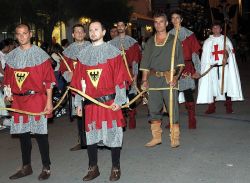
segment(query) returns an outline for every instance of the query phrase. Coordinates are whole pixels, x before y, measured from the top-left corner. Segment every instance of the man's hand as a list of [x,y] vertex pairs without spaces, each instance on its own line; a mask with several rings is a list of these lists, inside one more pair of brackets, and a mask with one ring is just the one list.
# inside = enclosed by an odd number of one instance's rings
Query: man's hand
[[111,108],[113,111],[117,111],[121,109],[121,108],[122,107],[117,104],[113,103],[111,106]]
[[173,87],[175,87],[178,81],[178,78],[175,76],[174,76],[172,81],[169,82],[169,85]]
[[82,117],[82,108],[81,107],[77,107],[76,110],[76,112],[77,116]]
[[73,76],[73,72],[68,71],[68,76],[71,82]]
[[7,95],[5,98],[5,100],[8,102],[12,102],[13,100],[13,96],[8,97]]
[[192,76],[193,79],[199,79],[201,75],[199,74],[201,73],[195,72]]
[[146,90],[150,87],[149,86],[148,80],[143,80],[141,84],[141,88],[142,90]]
[[223,57],[222,64],[225,65],[227,64],[227,60],[229,56],[228,51],[226,49],[224,56]]
[[53,110],[53,106],[52,101],[48,101],[45,107],[44,112],[47,114],[51,114]]

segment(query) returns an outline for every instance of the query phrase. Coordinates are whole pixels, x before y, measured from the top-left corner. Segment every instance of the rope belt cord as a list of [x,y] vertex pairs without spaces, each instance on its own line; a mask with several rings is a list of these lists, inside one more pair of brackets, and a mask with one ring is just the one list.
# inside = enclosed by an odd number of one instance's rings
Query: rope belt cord
[[[18,109],[10,108],[0,108],[0,110],[6,110],[19,113],[24,114],[30,115],[32,116],[43,115],[47,114],[45,112],[35,113],[22,110]],[[55,106],[54,108],[53,106],[53,111],[57,109],[63,101],[66,96],[67,96],[69,89],[68,87],[67,89],[61,98]]]
[[[77,93],[85,98],[89,100],[95,104],[108,109],[111,109],[111,106],[107,105],[96,100],[83,92],[72,87],[68,86],[67,89],[61,98],[58,102],[53,108],[53,111],[57,109],[61,104],[67,95],[69,91],[70,90],[71,90]],[[45,112],[35,113],[18,109],[10,108],[0,108],[0,110],[6,110],[22,114],[32,115],[31,116],[43,115],[47,114]],[[141,97],[144,96],[142,95],[148,91],[149,90],[144,90],[141,92],[128,103],[120,107],[123,108],[129,108],[129,106]]]

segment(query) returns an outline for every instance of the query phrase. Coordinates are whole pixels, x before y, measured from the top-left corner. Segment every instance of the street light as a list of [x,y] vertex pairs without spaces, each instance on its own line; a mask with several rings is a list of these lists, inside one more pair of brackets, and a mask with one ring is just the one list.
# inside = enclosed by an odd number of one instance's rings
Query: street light
[[8,32],[4,31],[1,33],[3,34],[3,38],[6,39],[7,37],[7,33]]
[[81,24],[86,25],[88,25],[91,21],[91,19],[86,17],[81,17],[80,20]]

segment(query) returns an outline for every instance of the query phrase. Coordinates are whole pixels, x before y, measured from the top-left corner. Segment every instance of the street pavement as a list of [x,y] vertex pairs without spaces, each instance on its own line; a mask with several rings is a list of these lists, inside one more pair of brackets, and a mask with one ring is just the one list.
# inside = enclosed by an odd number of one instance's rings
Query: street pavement
[[[242,88],[245,100],[242,102],[236,102],[233,104],[234,114],[226,114],[223,102],[216,102],[217,110],[215,114],[205,115],[206,105],[197,105],[197,130],[189,130],[187,127],[187,113],[183,105],[180,106],[181,142],[181,147],[172,149],[170,146],[169,131],[164,128],[168,119],[164,116],[163,129],[163,143],[153,148],[147,148],[143,145],[151,139],[150,127],[147,120],[147,107],[139,104],[137,116],[137,127],[133,130],[127,129],[124,133],[124,141],[121,156],[121,179],[117,182],[124,183],[250,183],[250,177],[250,80],[249,63],[239,63],[239,67],[242,83]],[[52,173],[50,178],[43,182],[54,183],[78,183],[82,182],[82,177],[87,174],[88,162],[86,149],[74,152],[69,151],[69,148],[76,144],[77,140],[77,135],[76,120],[70,123],[66,115],[55,120],[49,127],[50,154],[52,163],[51,167]],[[36,141],[33,138],[32,160],[33,174],[24,178],[13,181],[8,179],[16,170],[21,164],[20,146],[17,138],[11,136],[5,129],[0,132],[0,183],[8,183],[12,182],[25,183],[30,182],[34,183],[39,182],[37,178],[42,168],[40,156]],[[111,156],[109,150],[98,150],[98,164],[101,175],[91,182],[98,183],[102,183],[109,182],[109,178],[111,167]]]

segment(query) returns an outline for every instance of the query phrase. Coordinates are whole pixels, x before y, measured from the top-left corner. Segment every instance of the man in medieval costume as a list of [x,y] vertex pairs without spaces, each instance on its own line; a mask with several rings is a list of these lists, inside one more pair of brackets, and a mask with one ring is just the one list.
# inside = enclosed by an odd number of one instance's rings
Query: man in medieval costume
[[121,109],[121,105],[126,102],[126,83],[131,83],[131,82],[122,59],[120,50],[109,44],[104,42],[103,39],[106,31],[101,22],[95,21],[89,24],[89,34],[92,44],[81,51],[77,57],[79,61],[77,65],[72,79],[71,86],[86,93],[86,94],[107,105],[111,106],[111,108],[106,108],[92,103],[92,101],[84,99],[84,109],[81,104],[82,97],[76,95],[75,105],[77,109],[78,116],[85,115],[85,123],[88,155],[89,159],[89,167],[87,175],[83,177],[83,181],[87,181],[95,179],[96,177],[100,175],[99,169],[97,163],[97,144],[102,144],[111,148],[112,166],[110,177],[110,181],[115,181],[119,179],[121,174],[120,165],[120,154],[123,138],[123,133],[124,121]]
[[[121,50],[124,51],[123,54],[124,62],[127,62],[129,73],[133,79],[133,83],[130,87],[128,92],[128,96],[129,100],[132,100],[136,95],[138,91],[137,90],[137,83],[138,69],[138,65],[141,59],[141,52],[140,47],[138,43],[135,39],[130,36],[126,35],[126,25],[124,21],[118,21],[117,24],[118,36],[117,36],[109,42],[111,44]],[[136,128],[136,117],[135,119],[136,113],[136,103],[134,103],[129,106],[128,114],[129,118],[129,126],[128,124],[129,129],[133,129]]]
[[[233,113],[232,105],[232,101],[242,101],[243,97],[241,87],[241,83],[237,64],[236,62],[234,49],[230,40],[225,36],[221,34],[222,30],[221,23],[215,22],[212,27],[213,34],[204,42],[202,55],[201,60],[201,74],[206,74],[200,78],[199,83],[197,102],[199,104],[209,104],[208,108],[205,113],[210,114],[215,113],[216,110],[215,101],[225,101],[226,113]],[[223,63],[224,65],[224,82],[222,87],[222,81]],[[226,37],[225,44],[223,42]],[[212,69],[209,71],[210,67]],[[223,91],[221,90],[223,86]]]
[[179,119],[178,96],[178,78],[179,78],[184,66],[182,46],[181,48],[181,42],[177,39],[176,46],[174,56],[174,65],[175,73],[173,78],[170,82],[171,57],[173,46],[174,40],[174,36],[170,34],[165,30],[168,24],[167,17],[164,13],[158,13],[154,15],[154,26],[156,30],[156,34],[149,39],[146,44],[141,64],[139,69],[143,72],[142,79],[142,89],[148,89],[149,91],[148,105],[150,116],[151,129],[153,137],[151,141],[144,145],[147,147],[152,147],[161,143],[162,141],[162,130],[161,126],[162,116],[161,110],[163,106],[163,100],[169,110],[170,108],[169,91],[170,87],[173,87],[173,125],[171,131],[171,147],[178,147],[180,144],[179,138],[180,134],[179,125]]
[[188,112],[188,128],[190,129],[194,129],[196,128],[195,105],[195,100],[193,95],[195,88],[195,79],[198,79],[200,75],[200,69],[201,65],[199,56],[199,52],[201,48],[201,47],[194,33],[181,25],[183,19],[182,15],[180,11],[173,11],[171,14],[171,20],[173,24],[174,28],[169,32],[170,34],[175,35],[176,29],[179,28],[179,32],[178,37],[179,39],[182,43],[183,52],[185,67],[180,78],[179,87],[180,94],[179,95],[179,103],[181,103],[185,102],[185,106]]
[[[32,150],[31,134],[33,134],[37,141],[41,156],[43,166],[42,171],[38,178],[40,180],[48,179],[51,173],[50,168],[49,145],[48,140],[47,119],[48,115],[52,113],[53,108],[52,103],[52,87],[56,84],[56,80],[54,74],[51,64],[50,56],[40,48],[31,44],[30,39],[33,37],[29,26],[25,24],[20,24],[16,27],[15,34],[20,46],[15,49],[5,56],[6,64],[4,79],[5,91],[6,99],[12,102],[12,108],[34,113],[38,113],[38,115],[30,115],[21,113],[13,112],[12,115],[10,131],[11,134],[19,134],[20,143],[21,145],[22,160],[23,166],[15,174],[9,177],[11,179],[17,179],[29,175],[33,173],[31,165],[31,148]],[[40,115],[43,111],[45,114]]]
[[[64,78],[68,83],[71,82],[72,76],[75,69],[75,67],[77,63],[77,54],[88,45],[90,45],[90,42],[84,40],[86,35],[84,27],[80,24],[77,24],[73,26],[72,31],[72,37],[74,38],[74,42],[67,47],[63,52],[63,55],[69,68],[67,68],[66,63],[62,62],[59,69],[62,74]],[[78,143],[69,150],[74,151],[75,151],[83,149],[86,149],[86,137],[85,132],[82,125],[82,119],[79,117],[77,117],[78,140]],[[74,108],[73,106],[72,109],[72,113],[75,113]],[[72,105],[74,101],[74,97],[72,97]]]

